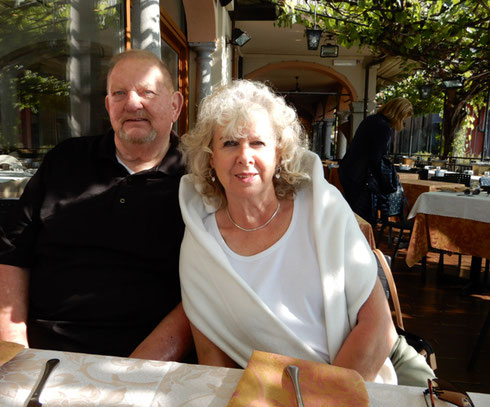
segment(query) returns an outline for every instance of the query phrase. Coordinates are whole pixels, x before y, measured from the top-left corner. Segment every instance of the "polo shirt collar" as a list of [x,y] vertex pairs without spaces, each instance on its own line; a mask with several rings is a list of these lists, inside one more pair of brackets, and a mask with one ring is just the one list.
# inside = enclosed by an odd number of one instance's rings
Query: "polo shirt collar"
[[[182,155],[178,149],[179,139],[177,135],[172,131],[170,135],[170,144],[169,149],[159,165],[150,169],[142,172],[147,172],[156,171],[164,173],[168,175],[176,175],[183,174],[184,168]],[[103,136],[99,148],[98,154],[103,159],[109,160],[118,165],[116,154],[116,149],[114,139],[115,135],[113,129],[109,133]]]

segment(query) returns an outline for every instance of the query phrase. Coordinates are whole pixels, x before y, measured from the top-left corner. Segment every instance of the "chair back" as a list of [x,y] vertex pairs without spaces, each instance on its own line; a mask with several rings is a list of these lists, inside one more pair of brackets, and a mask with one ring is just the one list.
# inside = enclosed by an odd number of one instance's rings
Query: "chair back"
[[445,173],[444,175],[444,179],[443,179],[445,182],[456,183],[464,184],[465,186],[469,187],[471,182],[471,175],[469,174],[455,173]]
[[378,276],[384,274],[389,291],[389,295],[387,294],[387,298],[391,296],[391,300],[395,313],[396,326],[398,334],[404,336],[407,341],[407,343],[415,348],[417,352],[424,356],[434,372],[437,368],[437,363],[435,353],[431,345],[421,337],[415,334],[405,331],[400,303],[396,286],[390,266],[388,262],[389,257],[384,255],[380,250],[375,248],[373,251],[378,263]]
[[429,169],[420,169],[418,172],[420,181],[421,180],[428,180]]
[[466,187],[470,187],[471,185],[471,175],[469,174],[459,174],[460,176],[460,182],[458,183],[464,184]]

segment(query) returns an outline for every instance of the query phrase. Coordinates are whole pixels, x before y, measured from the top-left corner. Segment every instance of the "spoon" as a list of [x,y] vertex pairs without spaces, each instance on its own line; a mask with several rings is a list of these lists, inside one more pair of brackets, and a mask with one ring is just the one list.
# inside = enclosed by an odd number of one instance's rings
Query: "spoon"
[[298,407],[304,407],[304,406],[299,385],[299,367],[298,367],[294,365],[289,365],[285,368],[287,372],[290,377],[294,387],[297,403]]

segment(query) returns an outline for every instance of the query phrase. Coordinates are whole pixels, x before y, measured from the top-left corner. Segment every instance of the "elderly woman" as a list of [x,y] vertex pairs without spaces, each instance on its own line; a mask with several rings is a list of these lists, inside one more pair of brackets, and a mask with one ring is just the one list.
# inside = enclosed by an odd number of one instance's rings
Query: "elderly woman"
[[183,178],[180,187],[180,203],[186,229],[181,251],[180,267],[183,304],[191,323],[199,362],[207,365],[245,367],[254,349],[332,364],[357,370],[366,380],[381,379],[393,383],[397,380],[388,356],[399,342],[384,293],[378,280],[376,261],[351,211],[339,192],[324,180],[321,162],[315,154],[307,151],[302,129],[294,110],[263,84],[240,80],[218,90],[201,103],[196,127],[182,138],[182,147],[190,174]]
[[382,208],[388,194],[396,192],[398,187],[398,180],[395,169],[390,161],[385,156],[387,152],[395,130],[400,131],[403,127],[403,122],[414,114],[411,102],[404,98],[395,98],[385,104],[374,114],[367,117],[361,122],[347,151],[340,164],[339,176],[344,192],[344,196],[354,212],[375,226],[377,219],[377,210]]

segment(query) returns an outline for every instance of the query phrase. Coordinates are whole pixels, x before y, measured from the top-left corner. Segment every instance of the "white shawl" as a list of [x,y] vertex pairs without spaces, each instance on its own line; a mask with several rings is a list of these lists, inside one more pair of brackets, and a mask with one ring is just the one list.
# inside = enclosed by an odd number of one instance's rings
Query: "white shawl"
[[[245,367],[254,349],[315,361],[326,362],[312,348],[304,343],[278,319],[255,293],[233,270],[218,243],[204,228],[203,219],[217,209],[205,205],[192,180],[191,174],[182,178],[179,194],[180,204],[186,228],[180,254],[180,276],[184,309],[191,322],[207,337],[241,366]],[[377,267],[373,254],[364,237],[352,212],[338,190],[324,180],[322,163],[316,154],[305,152],[301,169],[311,176],[312,182],[306,187],[313,196],[313,212],[315,221],[312,225],[320,270],[324,301],[325,324],[327,331],[327,347],[330,360],[334,360],[345,339],[356,324],[358,311],[371,293],[377,277]]]

